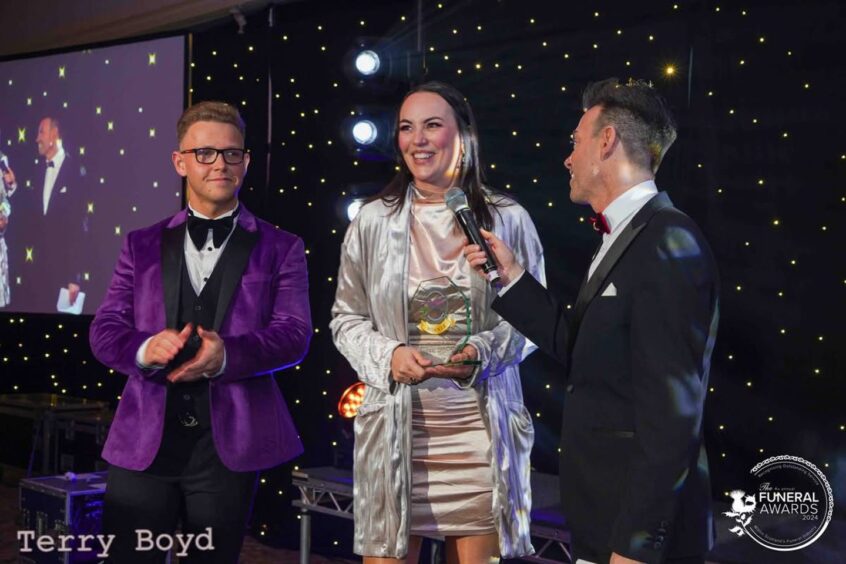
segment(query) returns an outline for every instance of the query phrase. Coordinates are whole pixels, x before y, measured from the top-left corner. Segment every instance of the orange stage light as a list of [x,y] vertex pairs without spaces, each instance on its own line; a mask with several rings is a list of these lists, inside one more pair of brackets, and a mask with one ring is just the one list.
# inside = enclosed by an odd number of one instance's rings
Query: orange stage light
[[341,417],[346,418],[354,418],[364,398],[365,384],[361,382],[356,382],[344,391],[338,403],[338,411]]

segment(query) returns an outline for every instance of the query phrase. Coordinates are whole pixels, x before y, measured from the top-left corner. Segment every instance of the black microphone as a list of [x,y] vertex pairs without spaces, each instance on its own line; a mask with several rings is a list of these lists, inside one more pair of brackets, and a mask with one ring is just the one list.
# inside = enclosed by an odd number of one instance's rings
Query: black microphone
[[466,197],[463,191],[457,187],[453,187],[448,190],[445,196],[446,205],[453,211],[458,221],[469,241],[473,244],[480,246],[486,255],[487,259],[482,268],[490,284],[496,284],[500,279],[494,257],[485,240],[482,236]]

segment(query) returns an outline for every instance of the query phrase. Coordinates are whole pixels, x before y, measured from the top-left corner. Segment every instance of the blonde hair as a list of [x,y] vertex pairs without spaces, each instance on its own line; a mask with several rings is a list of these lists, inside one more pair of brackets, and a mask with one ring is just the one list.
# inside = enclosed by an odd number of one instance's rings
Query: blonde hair
[[235,126],[244,138],[245,136],[245,124],[237,108],[227,103],[218,101],[203,101],[188,107],[182,114],[177,123],[177,140],[180,144],[190,126],[201,121],[209,121],[229,124]]

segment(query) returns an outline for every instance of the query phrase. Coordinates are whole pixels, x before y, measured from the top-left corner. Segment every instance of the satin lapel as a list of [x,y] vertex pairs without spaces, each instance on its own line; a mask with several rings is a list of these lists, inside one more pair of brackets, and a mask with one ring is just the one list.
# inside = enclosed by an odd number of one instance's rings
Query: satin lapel
[[163,230],[161,241],[161,266],[166,324],[166,328],[176,328],[178,313],[182,268],[184,260],[184,248],[185,222]]
[[579,324],[587,306],[593,299],[613,269],[630,245],[646,226],[651,217],[660,209],[673,205],[666,193],[661,192],[648,201],[638,212],[615,241],[602,260],[587,283],[580,292],[576,302],[574,318]]
[[[579,288],[577,295],[576,304],[579,303],[585,291],[585,288],[588,282],[589,269],[585,274]],[[595,250],[592,255],[591,260],[591,264],[603,245],[601,240],[597,245]]]
[[[53,189],[48,200],[48,208],[47,215],[54,218],[67,214],[72,214],[72,218],[78,216],[81,210],[73,209],[72,202],[76,199],[77,193],[75,192],[82,188],[75,183],[68,187],[67,180],[73,176],[69,173],[73,164],[69,155],[66,153],[64,161],[56,176]],[[64,193],[60,192],[63,188],[67,191]]]
[[642,230],[645,226],[645,223],[635,226],[633,221],[627,225],[605,255],[588,282],[583,288],[576,302],[576,311],[575,315],[580,321],[587,305],[591,302],[597,293],[617,262],[623,255],[631,243]]
[[404,205],[398,212],[389,214],[385,219],[387,223],[385,228],[387,235],[386,251],[384,255],[374,249],[370,252],[376,252],[378,257],[382,257],[385,262],[380,269],[384,276],[392,269],[392,265],[401,264],[401,276],[386,276],[387,280],[383,287],[385,298],[389,300],[396,296],[400,303],[393,304],[400,314],[391,316],[393,333],[392,337],[405,343],[408,338],[408,276],[410,249],[410,235],[411,209],[413,205],[412,189],[409,185],[406,191]]
[[235,291],[238,286],[252,251],[258,240],[259,236],[258,231],[248,231],[239,225],[237,225],[220,259],[227,259],[219,266],[224,269],[222,273],[221,284],[212,330],[219,331],[223,320],[229,308],[230,303]]
[[[588,280],[588,272],[586,272],[579,289],[573,310],[573,314],[570,318],[569,324],[571,335],[575,335],[578,330],[579,325],[580,325],[582,309],[580,307],[583,298],[582,297],[585,293]],[[573,341],[571,338],[571,345]]]

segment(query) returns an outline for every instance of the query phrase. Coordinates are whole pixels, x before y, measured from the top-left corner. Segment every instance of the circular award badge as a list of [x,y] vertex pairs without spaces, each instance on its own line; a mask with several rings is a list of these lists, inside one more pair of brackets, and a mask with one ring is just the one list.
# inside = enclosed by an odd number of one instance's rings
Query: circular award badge
[[834,502],[832,489],[824,474],[813,464],[806,460],[795,456],[784,455],[769,458],[754,466],[750,472],[755,479],[757,491],[748,494],[742,490],[735,490],[728,494],[732,497],[731,511],[725,512],[726,516],[734,518],[734,526],[728,530],[740,537],[747,536],[764,547],[778,551],[793,551],[805,548],[821,537],[832,519]]

